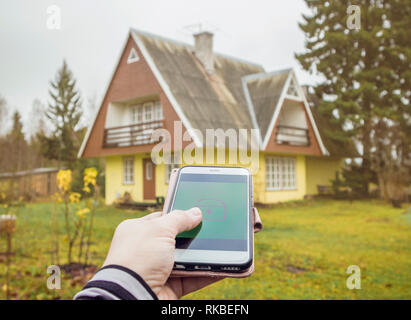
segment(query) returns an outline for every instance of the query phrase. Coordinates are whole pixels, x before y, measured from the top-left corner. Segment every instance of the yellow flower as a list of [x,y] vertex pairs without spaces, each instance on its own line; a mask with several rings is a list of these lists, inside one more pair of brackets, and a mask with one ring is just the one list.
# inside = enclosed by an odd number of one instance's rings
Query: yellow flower
[[86,214],[90,212],[90,209],[86,208],[82,208],[84,209],[81,209],[76,212],[77,216],[81,219],[85,218]]
[[96,168],[90,167],[92,168],[86,168],[84,171],[84,175],[83,179],[84,183],[84,187],[83,190],[88,193],[90,193],[89,185],[96,186],[96,178],[98,174],[98,172]]
[[60,170],[57,175],[57,183],[58,187],[61,191],[66,192],[70,190],[72,181],[72,174],[71,170]]
[[2,287],[2,289],[5,293],[7,290],[8,289],[7,284],[4,284]]
[[73,193],[70,193],[69,197],[69,201],[72,203],[79,203],[81,198],[81,194],[75,192],[71,192]]
[[2,192],[0,194],[1,199],[4,200],[6,199],[6,193]]

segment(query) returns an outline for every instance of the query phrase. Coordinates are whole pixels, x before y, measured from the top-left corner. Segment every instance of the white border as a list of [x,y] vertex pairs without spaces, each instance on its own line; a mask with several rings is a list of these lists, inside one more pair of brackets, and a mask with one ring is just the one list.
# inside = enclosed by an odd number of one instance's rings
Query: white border
[[288,86],[291,80],[291,71],[289,71],[289,73],[283,87],[279,98],[276,105],[273,117],[271,119],[270,123],[263,141],[262,147],[264,151],[265,150],[269,141],[269,137],[270,138],[276,122],[279,115],[282,104],[283,104],[284,98],[286,94]]
[[[247,200],[247,251],[211,250],[175,249],[175,261],[177,264],[182,263],[194,263],[217,264],[222,264],[243,263],[248,261],[251,255],[250,242],[250,234],[249,230],[250,226],[250,198],[248,195]],[[247,169],[243,168],[217,167],[184,167],[180,169],[175,186],[178,187],[180,177],[182,173],[193,174],[211,174],[232,175],[232,174],[249,176],[251,173]],[[169,207],[173,208],[175,197],[178,192],[174,192],[173,198]],[[250,192],[250,177],[247,181],[247,192]]]
[[243,91],[244,91],[248,109],[251,116],[251,118],[253,125],[255,129],[258,129],[259,133],[258,137],[259,141],[259,146],[261,146],[262,140],[262,138],[261,131],[256,118],[254,106],[248,89],[248,83],[245,77],[244,77],[240,80],[242,81]]

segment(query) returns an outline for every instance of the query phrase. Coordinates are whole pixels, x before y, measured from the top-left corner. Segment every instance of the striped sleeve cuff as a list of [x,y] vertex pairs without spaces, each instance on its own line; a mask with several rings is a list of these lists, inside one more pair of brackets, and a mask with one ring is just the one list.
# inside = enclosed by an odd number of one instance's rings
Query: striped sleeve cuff
[[158,300],[157,296],[142,278],[138,274],[131,270],[122,266],[116,265],[109,265],[100,269],[81,291],[75,295],[74,300]]

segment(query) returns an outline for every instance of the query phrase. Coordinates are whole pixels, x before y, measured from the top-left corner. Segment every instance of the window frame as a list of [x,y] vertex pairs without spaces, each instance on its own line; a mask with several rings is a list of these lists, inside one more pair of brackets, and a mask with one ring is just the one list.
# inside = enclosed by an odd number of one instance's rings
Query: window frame
[[267,191],[287,191],[298,190],[297,171],[297,157],[289,157],[269,156],[265,158],[265,185]]
[[[126,156],[128,157],[123,157],[122,166],[122,184],[125,185],[134,185],[135,183],[135,160],[133,156]],[[129,170],[128,165],[130,165],[131,163],[131,173]],[[131,175],[131,179],[129,181],[128,179]]]
[[135,62],[138,62],[140,59],[138,54],[136,50],[134,49],[136,48],[131,48],[127,59],[127,64],[131,64]]
[[153,179],[153,163],[151,161],[147,161],[149,162],[146,162],[145,169],[145,180],[148,181],[152,181]]
[[[132,125],[141,125],[146,123],[150,123],[155,121],[159,121],[163,120],[163,111],[161,103],[158,101],[150,101],[148,102],[130,105],[131,109],[131,119]],[[148,120],[149,116],[151,118]]]
[[286,90],[285,94],[285,98],[298,101],[303,101],[303,99],[301,95],[299,87],[295,78],[292,76]]

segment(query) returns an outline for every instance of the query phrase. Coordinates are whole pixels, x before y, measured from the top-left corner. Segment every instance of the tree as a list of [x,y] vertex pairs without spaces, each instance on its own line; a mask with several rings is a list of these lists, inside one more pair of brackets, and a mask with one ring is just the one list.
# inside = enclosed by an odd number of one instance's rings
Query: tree
[[79,93],[76,88],[76,81],[64,60],[62,68],[58,70],[55,80],[50,82],[51,88],[49,91],[52,101],[49,105],[47,111],[46,116],[53,123],[54,131],[52,137],[42,136],[42,142],[44,155],[50,159],[55,159],[64,164],[67,168],[73,168],[77,155],[77,151],[81,142],[76,132],[80,120],[82,116],[81,98]]
[[46,112],[44,104],[38,99],[35,99],[32,104],[32,108],[29,114],[29,121],[27,124],[27,129],[29,140],[29,145],[30,151],[28,155],[29,163],[31,168],[36,168],[45,167],[52,164],[52,161],[48,161],[43,155],[42,150],[42,144],[43,138],[49,136],[49,131],[46,125]]
[[27,132],[29,137],[31,138],[35,137],[37,133],[41,132],[47,135],[46,118],[46,110],[44,104],[38,99],[34,99],[32,104],[32,108],[29,114],[29,118],[27,124]]
[[4,131],[5,123],[6,123],[8,112],[6,100],[2,97],[0,95],[0,136]]
[[405,192],[408,186],[411,185],[411,135],[410,124],[405,128],[401,128],[399,123],[380,120],[376,125],[376,129],[372,139],[373,147],[375,151],[372,153],[371,164],[377,175],[380,193],[380,196],[386,200],[391,200],[395,207],[400,207],[400,202],[406,198]]
[[11,130],[6,137],[6,139],[9,143],[8,157],[8,161],[10,164],[10,171],[15,172],[20,171],[26,168],[27,164],[27,157],[26,159],[27,151],[27,143],[23,131],[23,126],[20,113],[16,110],[13,114],[12,119],[13,122]]
[[[367,188],[369,180],[372,176],[372,161],[379,157],[372,139],[375,135],[383,136],[382,126],[377,125],[382,121],[404,131],[410,121],[411,56],[409,31],[411,27],[411,2],[407,0],[362,0],[354,1],[320,0],[310,1],[306,0],[306,4],[311,10],[312,14],[303,16],[304,22],[299,24],[306,36],[306,52],[295,55],[304,69],[320,74],[326,79],[314,88],[316,94],[321,100],[317,110],[345,129],[339,132],[325,132],[329,137],[336,140],[354,139],[362,145],[362,169],[364,177],[364,188]],[[347,9],[350,4],[358,5],[361,11],[361,20],[360,29],[351,30],[346,27]],[[399,123],[408,124],[398,126]]]

